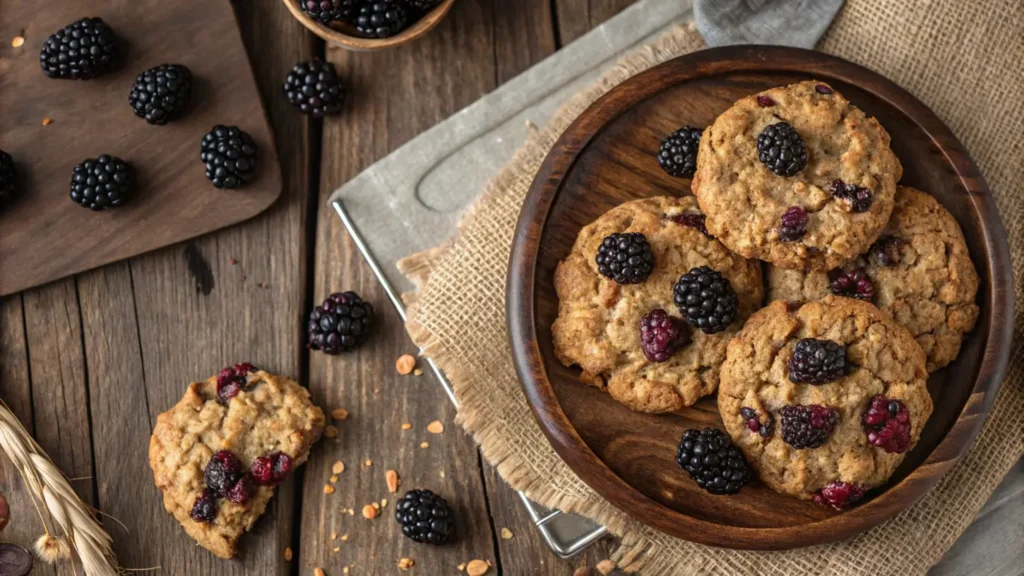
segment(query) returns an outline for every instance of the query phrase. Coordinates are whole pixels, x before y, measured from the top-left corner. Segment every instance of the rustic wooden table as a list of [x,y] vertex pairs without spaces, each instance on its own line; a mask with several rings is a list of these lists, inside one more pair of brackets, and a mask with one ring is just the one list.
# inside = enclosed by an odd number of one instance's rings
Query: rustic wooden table
[[[285,186],[281,199],[263,215],[235,227],[0,300],[0,395],[74,484],[81,498],[118,521],[105,521],[121,563],[128,568],[163,567],[157,573],[179,575],[311,575],[317,566],[328,574],[392,574],[400,557],[412,557],[417,575],[458,574],[455,567],[474,558],[492,561],[492,574],[570,574],[582,563],[592,566],[609,554],[610,542],[600,543],[570,562],[550,554],[515,495],[480,456],[473,442],[453,423],[454,409],[431,377],[398,376],[393,363],[402,353],[416,353],[392,307],[325,201],[330,192],[380,158],[626,7],[632,0],[459,0],[446,20],[427,37],[405,47],[384,53],[353,53],[325,45],[294,20],[280,0],[250,0],[235,5],[249,53],[276,136]],[[237,561],[222,561],[195,545],[163,508],[146,456],[150,431],[157,415],[177,402],[188,384],[241,360],[307,382],[315,401],[327,410],[343,407],[352,415],[338,425],[341,436],[320,442],[306,466],[280,489],[267,514],[243,541]],[[358,514],[363,505],[389,497],[383,476],[389,468],[401,474],[402,490],[420,486],[438,491],[454,504],[460,527],[456,543],[440,548],[417,545],[402,537],[389,509],[372,522]],[[356,353],[334,358],[305,350],[305,317],[330,291],[356,290],[380,310],[373,341]],[[350,93],[343,113],[319,123],[303,117],[285,101],[280,85],[293,64],[317,56],[331,60],[348,83]],[[0,458],[0,485],[13,506],[4,540],[29,545],[42,531],[16,471]],[[346,464],[333,495],[322,491],[337,459]],[[71,568],[37,565],[33,574],[72,574]],[[442,435],[430,434],[425,427],[436,419],[445,425]],[[287,546],[295,552],[291,561],[284,559]]]

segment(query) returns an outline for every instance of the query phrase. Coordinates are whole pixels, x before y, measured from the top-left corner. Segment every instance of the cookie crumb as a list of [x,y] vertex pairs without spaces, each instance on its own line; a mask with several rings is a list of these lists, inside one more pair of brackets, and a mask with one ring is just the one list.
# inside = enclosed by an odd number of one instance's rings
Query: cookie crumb
[[347,567],[343,567],[343,572],[344,574],[348,574],[350,569],[346,566]]
[[339,433],[338,429],[332,425],[329,425],[324,428],[323,436],[327,438],[336,438]]
[[483,574],[487,573],[490,567],[489,564],[481,560],[475,559],[466,564],[466,571],[469,576],[482,576]]
[[445,478],[445,473],[442,469],[439,473],[440,478]]
[[369,467],[373,465],[372,461],[370,459],[366,459],[364,465],[365,463],[365,466]]
[[325,484],[323,490],[324,494],[325,494],[329,495],[334,493],[335,491],[335,487],[330,484]]
[[444,429],[443,424],[439,421],[435,420],[428,424],[427,428],[428,432],[435,434],[439,434],[443,433]]
[[11,44],[12,47],[16,48],[20,47],[24,44],[25,40],[22,36],[18,35],[13,38]]
[[385,477],[388,490],[391,493],[396,493],[399,485],[400,485],[400,478],[395,470],[386,470]]
[[325,571],[321,568],[318,567],[314,569],[314,576],[325,576]]
[[338,536],[339,535],[335,532],[332,532],[330,537],[332,541],[336,540]]
[[343,541],[347,541],[349,538],[349,537],[348,533],[346,533],[341,536],[341,540]]
[[415,367],[416,359],[412,355],[406,354],[398,358],[396,362],[396,369],[399,374],[403,375],[407,375],[411,373]]
[[616,567],[615,563],[609,559],[605,559],[598,563],[596,567],[601,574],[606,576],[614,571]]
[[457,569],[460,571],[464,571],[465,569],[466,564],[465,563],[461,563],[457,565]]
[[373,519],[377,517],[379,512],[377,508],[370,504],[368,504],[363,507],[362,512],[363,517],[367,519]]
[[291,561],[293,557],[293,552],[291,548],[286,546],[283,556],[286,561]]
[[333,483],[337,483],[339,478],[337,475],[332,475],[329,479],[329,480],[333,485]]
[[42,119],[42,124],[43,126],[47,126],[52,123],[52,119],[48,117],[46,117]]
[[386,498],[381,500],[380,505],[381,508],[385,508],[387,506],[388,502],[388,501]]
[[340,460],[337,460],[332,467],[332,473],[336,475],[341,474],[345,469],[344,463]]
[[335,553],[340,552],[340,547],[334,547],[331,551]]
[[404,430],[408,430],[412,428],[412,425],[409,423],[404,423],[401,425],[401,429]]
[[410,558],[404,557],[399,560],[397,564],[398,568],[403,571],[406,571],[416,563]]
[[420,444],[420,448],[424,448],[424,449],[429,447],[429,443],[427,442],[423,442]]
[[508,528],[504,527],[500,529],[500,535],[503,540],[509,540],[513,538],[514,536],[512,532],[508,529]]
[[413,372],[414,376],[420,376],[423,374],[423,370],[418,368],[416,368]]
[[331,412],[333,420],[344,420],[348,418],[349,413],[346,409],[340,408],[335,409]]

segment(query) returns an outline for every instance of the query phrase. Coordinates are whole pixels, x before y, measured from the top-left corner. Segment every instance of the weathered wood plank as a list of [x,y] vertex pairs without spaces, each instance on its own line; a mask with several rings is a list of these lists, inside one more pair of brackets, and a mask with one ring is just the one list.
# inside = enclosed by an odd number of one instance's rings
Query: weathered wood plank
[[573,41],[635,2],[635,0],[552,0],[555,4],[558,20],[560,39],[563,46]]

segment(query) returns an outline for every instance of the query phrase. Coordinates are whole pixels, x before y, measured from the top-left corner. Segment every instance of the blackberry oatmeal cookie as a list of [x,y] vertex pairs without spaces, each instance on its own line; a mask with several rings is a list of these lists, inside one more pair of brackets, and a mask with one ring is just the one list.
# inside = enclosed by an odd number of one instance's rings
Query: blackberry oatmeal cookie
[[760,265],[732,253],[705,231],[695,198],[656,197],[628,202],[613,209],[582,229],[569,256],[557,266],[554,281],[559,300],[559,315],[552,328],[556,356],[565,366],[580,365],[585,381],[608,391],[612,397],[636,412],[666,412],[684,408],[717,389],[719,366],[724,359],[727,342],[764,298]]
[[290,379],[265,372],[247,364],[238,364],[205,381],[190,384],[183,398],[172,409],[159,415],[150,441],[149,458],[157,487],[161,489],[165,507],[200,545],[222,558],[235,556],[237,539],[250,528],[264,512],[276,485],[284,481],[289,473],[306,461],[311,446],[319,439],[325,423],[323,411],[311,403],[308,391]]
[[880,234],[892,210],[896,184],[902,174],[902,167],[890,148],[890,137],[876,119],[870,118],[827,84],[810,81],[764,91],[741,99],[719,116],[701,137],[692,190],[707,218],[707,229],[727,247],[745,257],[763,259],[783,268],[825,270],[835,268],[863,253]]
[[718,402],[725,428],[764,482],[778,492],[840,508],[854,504],[866,490],[883,485],[917,441],[932,411],[932,401],[926,386],[925,354],[908,331],[869,303],[829,295],[821,300],[800,305],[777,301],[754,313],[737,336],[729,343],[727,358],[722,366]]
[[862,257],[831,273],[788,270],[772,267],[769,272],[768,287],[770,300],[810,301],[819,299],[830,293],[855,297],[871,301],[911,332],[926,353],[929,373],[940,369],[957,357],[964,335],[973,329],[979,314],[976,297],[979,286],[979,278],[969,255],[964,236],[953,216],[930,195],[914,188],[901,186],[897,188],[894,211],[881,236]]

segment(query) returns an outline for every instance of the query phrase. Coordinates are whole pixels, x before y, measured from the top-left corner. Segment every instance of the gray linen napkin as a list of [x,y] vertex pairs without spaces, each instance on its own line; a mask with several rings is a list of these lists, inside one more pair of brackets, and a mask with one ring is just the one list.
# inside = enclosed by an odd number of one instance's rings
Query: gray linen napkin
[[713,47],[736,44],[768,44],[790,46],[811,49],[826,30],[845,0],[694,0],[694,14],[697,27],[708,45]]

